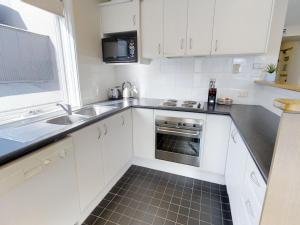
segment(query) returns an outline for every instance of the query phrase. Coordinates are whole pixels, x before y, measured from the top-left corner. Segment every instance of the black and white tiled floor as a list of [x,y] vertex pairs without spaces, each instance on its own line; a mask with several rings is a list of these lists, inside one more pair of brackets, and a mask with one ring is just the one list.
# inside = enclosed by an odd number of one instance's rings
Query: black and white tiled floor
[[82,225],[176,225],[232,225],[230,207],[226,187],[221,185],[211,183],[158,171],[136,166],[132,166],[111,190],[100,204],[96,208]]

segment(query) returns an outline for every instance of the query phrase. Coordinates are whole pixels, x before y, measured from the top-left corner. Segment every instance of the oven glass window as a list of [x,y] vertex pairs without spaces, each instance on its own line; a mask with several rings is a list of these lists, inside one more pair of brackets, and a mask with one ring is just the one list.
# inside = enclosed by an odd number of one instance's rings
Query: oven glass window
[[157,135],[156,139],[157,149],[164,151],[181,154],[192,156],[199,157],[200,147],[200,138],[196,138],[180,136],[176,135],[168,134],[164,134],[158,133],[155,135]]

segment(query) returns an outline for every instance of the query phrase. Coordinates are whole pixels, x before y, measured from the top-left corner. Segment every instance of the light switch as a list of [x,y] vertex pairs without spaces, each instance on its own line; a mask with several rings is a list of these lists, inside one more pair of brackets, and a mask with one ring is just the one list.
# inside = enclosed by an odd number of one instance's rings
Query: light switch
[[233,64],[233,73],[241,73],[241,64]]

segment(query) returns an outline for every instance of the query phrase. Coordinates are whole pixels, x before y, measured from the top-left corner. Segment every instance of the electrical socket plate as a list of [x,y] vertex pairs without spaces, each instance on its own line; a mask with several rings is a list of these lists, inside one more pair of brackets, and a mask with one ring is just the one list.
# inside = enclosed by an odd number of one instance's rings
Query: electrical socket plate
[[248,91],[244,90],[242,90],[238,92],[238,97],[244,98],[248,97]]

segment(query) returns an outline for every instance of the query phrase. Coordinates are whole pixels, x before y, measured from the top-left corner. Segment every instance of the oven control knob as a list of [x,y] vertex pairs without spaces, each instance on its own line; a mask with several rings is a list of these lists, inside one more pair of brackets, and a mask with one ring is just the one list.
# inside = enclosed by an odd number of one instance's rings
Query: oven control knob
[[183,122],[182,126],[186,126],[185,122],[184,124]]

